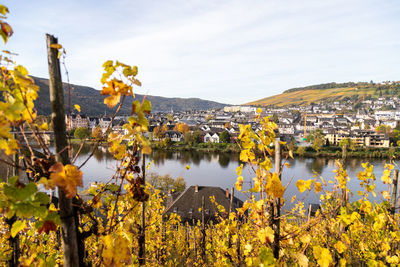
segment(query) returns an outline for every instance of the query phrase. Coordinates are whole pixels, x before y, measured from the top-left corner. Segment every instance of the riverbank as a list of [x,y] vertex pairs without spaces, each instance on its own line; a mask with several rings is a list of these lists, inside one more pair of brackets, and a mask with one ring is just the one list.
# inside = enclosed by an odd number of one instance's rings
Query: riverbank
[[[382,158],[389,159],[396,158],[396,159],[400,157],[400,148],[395,147],[385,148],[360,147],[353,150],[348,150],[346,153],[346,157],[351,158]],[[322,148],[317,152],[311,147],[299,147],[293,152],[294,156],[298,156],[312,158],[322,157],[333,158],[343,158],[343,153],[341,147],[331,146],[327,146]]]
[[189,151],[210,152],[214,152],[235,153],[239,153],[240,149],[238,145],[237,144],[227,143],[207,143],[189,144],[182,142],[175,142],[167,145],[159,143],[152,143],[151,147],[154,149],[161,149],[169,151]]

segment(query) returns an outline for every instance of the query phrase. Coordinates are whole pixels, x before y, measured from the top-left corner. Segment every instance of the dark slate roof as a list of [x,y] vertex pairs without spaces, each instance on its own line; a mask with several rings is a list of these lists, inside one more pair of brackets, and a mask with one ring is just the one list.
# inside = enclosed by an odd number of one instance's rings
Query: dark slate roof
[[[210,201],[210,196],[214,196],[217,204],[224,206],[226,211],[228,212],[230,199],[230,194],[228,194],[228,199],[226,196],[226,191],[219,187],[205,186],[198,186],[198,192],[195,192],[195,186],[190,186],[177,198],[167,208],[164,213],[165,214],[177,213],[181,218],[183,222],[187,222],[191,223],[201,219],[201,213],[199,210],[202,205],[202,198],[204,195],[205,201],[205,221],[208,222],[216,219],[217,209],[215,205]],[[243,203],[240,199],[234,197],[232,210],[234,211],[237,208],[242,207]]]

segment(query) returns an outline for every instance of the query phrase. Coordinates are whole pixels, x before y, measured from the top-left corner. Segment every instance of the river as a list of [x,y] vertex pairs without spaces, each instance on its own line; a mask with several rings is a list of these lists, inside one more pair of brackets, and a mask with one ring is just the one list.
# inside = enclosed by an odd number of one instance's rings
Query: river
[[[216,153],[207,153],[194,151],[170,152],[156,150],[146,157],[147,162],[152,163],[148,172],[156,172],[161,175],[169,174],[172,178],[182,177],[186,180],[187,186],[195,185],[212,186],[218,186],[224,189],[233,187],[237,177],[235,169],[240,165],[238,154]],[[336,168],[334,159],[326,158],[296,158],[287,160],[290,166],[289,168],[285,167],[282,176],[282,184],[287,187],[285,194],[285,198],[290,200],[293,195],[297,195],[297,199],[302,200],[306,203],[319,203],[319,196],[312,192],[307,191],[300,194],[295,184],[298,179],[310,179],[321,175],[326,181],[333,180],[335,173],[333,172]],[[90,182],[103,181],[107,181],[115,171],[116,163],[105,148],[100,148],[82,169],[85,188]],[[361,164],[368,160],[351,158],[345,161],[345,166],[350,178],[349,187],[354,194],[353,199],[357,199],[357,190],[361,190],[357,178],[357,174],[362,168]],[[374,165],[374,173],[376,176],[377,192],[388,189],[388,186],[383,184],[380,179],[385,164],[389,161],[381,158],[368,161]],[[250,179],[255,176],[246,165],[243,170],[244,182],[244,188],[248,188]],[[90,152],[90,146],[83,149],[77,160],[78,165],[84,161]],[[243,200],[248,197],[244,194],[236,192],[235,195]],[[375,201],[381,201],[378,193]],[[288,207],[291,207],[290,201],[287,201]],[[189,170],[185,167],[189,165]]]

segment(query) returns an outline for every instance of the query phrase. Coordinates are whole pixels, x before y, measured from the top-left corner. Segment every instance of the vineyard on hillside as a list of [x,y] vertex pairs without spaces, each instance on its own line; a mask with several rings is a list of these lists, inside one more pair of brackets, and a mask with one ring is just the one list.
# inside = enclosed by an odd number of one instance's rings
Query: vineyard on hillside
[[[365,163],[357,178],[363,190],[351,193],[347,186],[350,179],[339,161],[334,181],[325,181],[321,176],[295,182],[300,192],[321,193],[321,208],[312,216],[301,201],[283,199],[285,188],[280,179],[283,170],[290,167],[281,156],[281,150],[288,150],[288,157],[293,155],[286,145],[275,138],[276,124],[258,115],[255,119],[262,129],[256,132],[248,125],[240,125],[240,159],[244,164],[237,168],[237,177],[232,177],[232,183],[241,192],[244,182],[242,173],[245,168],[253,173],[252,186],[242,208],[227,210],[213,199],[218,216],[215,222],[205,223],[203,218],[193,225],[183,224],[177,214],[165,217],[165,195],[145,182],[147,168],[144,155],[151,152],[149,141],[144,137],[149,127],[146,117],[151,111],[151,103],[147,100],[130,102],[131,116],[124,126],[125,134],[111,132],[108,136],[108,150],[119,162],[115,172],[108,182],[98,184],[78,193],[78,188],[83,186],[81,166],[74,165],[80,150],[72,154],[66,134],[60,64],[64,53],[63,48],[53,36],[47,34],[47,45],[50,79],[50,98],[52,106],[52,124],[55,136],[55,153],[42,139],[41,133],[50,126],[36,120],[37,113],[34,105],[39,89],[25,68],[11,61],[10,52],[2,51],[0,73],[2,97],[0,104],[0,148],[5,155],[0,161],[9,166],[11,171],[0,186],[0,259],[1,265],[23,266],[245,266],[396,266],[400,264],[400,237],[397,188],[398,175],[393,164],[387,164],[381,177],[375,177],[372,165]],[[134,87],[142,85],[137,77],[139,68],[116,61],[106,61],[101,79],[104,102],[109,108],[116,108],[115,117],[128,96],[134,97]],[[12,27],[5,22],[8,9],[0,5],[1,21],[1,34],[5,43],[12,34]],[[58,205],[54,204],[51,198],[42,189],[58,189]],[[375,192],[375,179],[380,179],[388,186],[386,191]],[[29,130],[36,139],[40,148],[33,148],[27,141],[26,135]],[[293,210],[283,213],[283,206],[289,201],[296,204]],[[350,194],[359,194],[359,201],[349,202]],[[75,109],[80,113],[81,107],[75,104]],[[204,209],[196,211],[204,215]]]

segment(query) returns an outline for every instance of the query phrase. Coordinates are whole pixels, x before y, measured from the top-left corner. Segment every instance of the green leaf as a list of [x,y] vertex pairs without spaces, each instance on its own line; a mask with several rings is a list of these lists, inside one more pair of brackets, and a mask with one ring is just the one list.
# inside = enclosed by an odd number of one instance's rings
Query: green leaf
[[17,189],[16,192],[16,198],[19,200],[25,200],[29,198],[35,193],[37,192],[37,187],[35,183],[31,182],[30,183],[25,186],[25,187],[21,189]]
[[107,187],[107,189],[113,192],[115,192],[119,190],[119,186],[115,184],[109,184]]
[[142,107],[143,112],[148,114],[150,113],[152,108],[151,103],[149,100],[145,99],[143,102]]
[[135,100],[132,104],[132,110],[131,114],[135,114],[136,113],[140,110],[141,106],[140,102],[137,100]]
[[7,198],[11,199],[15,199],[15,193],[17,189],[6,184],[7,185],[4,185],[3,190],[4,194],[8,197]]
[[26,222],[24,221],[17,221],[15,222],[14,222],[11,228],[11,236],[14,237],[22,230],[26,227]]
[[16,215],[19,217],[31,217],[36,207],[28,203],[17,203],[16,205],[15,203],[16,211]]
[[14,187],[19,177],[17,176],[12,176],[14,177],[10,177],[8,180],[8,184]]
[[49,197],[46,193],[41,192],[37,192],[39,193],[35,194],[34,201],[38,203],[39,204],[45,205],[49,203],[50,202],[50,198]]
[[33,215],[37,218],[45,218],[47,215],[48,211],[46,206],[41,206],[33,208]]

